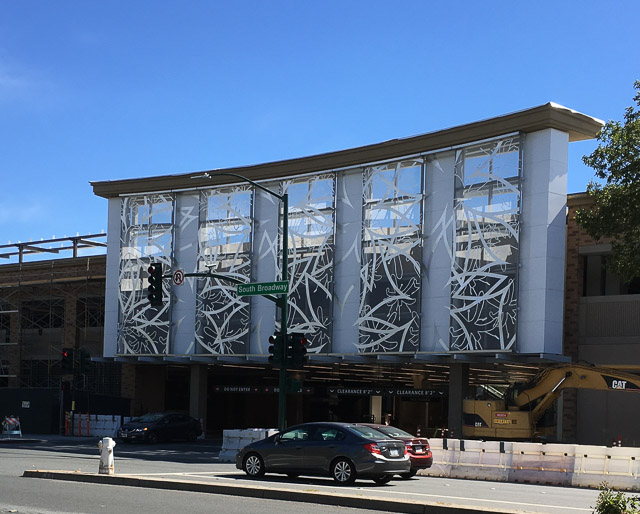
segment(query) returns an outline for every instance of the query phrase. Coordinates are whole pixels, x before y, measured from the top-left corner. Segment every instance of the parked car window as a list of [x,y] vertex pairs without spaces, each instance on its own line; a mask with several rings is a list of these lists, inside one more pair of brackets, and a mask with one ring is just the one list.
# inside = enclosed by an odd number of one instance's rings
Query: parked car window
[[280,439],[284,441],[297,440],[307,440],[309,437],[309,428],[303,427],[295,429],[283,433]]
[[373,428],[368,427],[364,426],[357,425],[353,426],[349,426],[348,428],[367,438],[377,440],[381,440],[388,439],[388,436],[377,430]]
[[136,418],[133,418],[131,421],[147,423],[154,422],[156,422],[161,419],[164,415],[165,414],[159,413],[149,413]]
[[391,426],[383,426],[376,429],[392,437],[409,438],[413,438],[414,436],[405,431],[395,427]]
[[345,433],[335,428],[320,428],[316,433],[313,439],[315,440],[334,441],[340,441],[345,439]]

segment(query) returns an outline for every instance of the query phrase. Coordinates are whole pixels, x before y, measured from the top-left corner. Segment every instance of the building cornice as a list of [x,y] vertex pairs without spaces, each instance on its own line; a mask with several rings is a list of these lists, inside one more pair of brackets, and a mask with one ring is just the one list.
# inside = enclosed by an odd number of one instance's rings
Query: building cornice
[[[569,134],[569,141],[580,141],[594,138],[604,123],[597,119],[550,102],[540,106],[476,122],[421,135],[311,156],[254,165],[143,178],[91,182],[95,195],[108,198],[129,194],[186,189],[212,184],[191,180],[194,176],[206,172],[223,172],[240,174],[252,180],[266,180],[310,173],[354,167],[371,163],[441,150],[516,132],[528,133],[552,128]],[[235,183],[237,179],[222,176],[216,178],[216,185]]]

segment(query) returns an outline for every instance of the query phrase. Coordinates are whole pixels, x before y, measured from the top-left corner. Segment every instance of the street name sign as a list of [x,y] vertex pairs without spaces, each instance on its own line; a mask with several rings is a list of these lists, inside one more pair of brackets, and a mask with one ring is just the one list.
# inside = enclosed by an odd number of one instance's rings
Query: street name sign
[[287,281],[279,281],[277,282],[251,283],[237,285],[237,292],[238,296],[263,295],[267,295],[284,294],[288,293],[289,285]]

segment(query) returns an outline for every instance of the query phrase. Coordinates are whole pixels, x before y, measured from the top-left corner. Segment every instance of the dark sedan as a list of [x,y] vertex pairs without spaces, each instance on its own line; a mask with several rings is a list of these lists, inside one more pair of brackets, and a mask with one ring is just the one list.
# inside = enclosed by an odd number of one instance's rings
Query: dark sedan
[[183,439],[188,440],[195,440],[202,432],[201,425],[199,421],[187,415],[174,413],[150,413],[133,419],[120,427],[117,434],[118,438],[125,442],[131,442],[138,441],[142,442],[155,443],[159,441],[166,441]]
[[388,436],[401,440],[405,443],[411,463],[411,468],[409,472],[399,475],[405,479],[409,479],[415,475],[419,469],[431,468],[433,462],[433,458],[428,439],[415,436],[401,429],[389,425],[367,424],[367,426],[371,427],[383,433]]
[[236,457],[236,467],[243,470],[251,477],[261,477],[265,472],[286,474],[293,478],[302,475],[313,475],[330,476],[340,484],[351,484],[358,478],[368,478],[379,484],[384,484],[390,481],[394,474],[410,473],[410,462],[403,442],[389,437],[374,429],[361,424],[324,422],[317,422],[294,426],[266,439],[249,444],[240,450]]

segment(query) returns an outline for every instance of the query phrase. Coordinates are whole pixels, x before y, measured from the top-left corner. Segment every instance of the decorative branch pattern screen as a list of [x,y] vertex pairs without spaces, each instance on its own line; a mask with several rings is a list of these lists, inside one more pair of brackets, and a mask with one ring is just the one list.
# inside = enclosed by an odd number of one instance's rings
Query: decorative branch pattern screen
[[409,160],[367,168],[364,171],[364,204],[362,241],[361,292],[358,323],[359,329],[359,340],[356,345],[358,352],[390,352],[417,351],[419,344],[422,246],[423,160]]
[[[252,210],[252,188],[248,186],[240,187],[208,190],[201,193],[198,263],[198,272],[211,272],[225,275],[244,282],[251,282]],[[213,354],[224,354],[247,353],[249,339],[250,313],[248,298],[236,295],[236,285],[228,281],[212,278],[198,279],[198,289],[196,299],[196,353]]]
[[289,213],[288,217],[289,249],[289,331],[307,334],[310,352],[326,352],[331,351],[333,281],[334,273],[335,175],[318,176],[304,180],[290,182],[283,184],[289,196]]
[[165,298],[162,307],[156,308],[150,307],[147,297],[146,285],[147,269],[151,262],[161,262],[165,270],[170,270],[172,261],[174,197],[169,194],[156,194],[145,196],[126,197],[122,199],[121,220],[121,250],[119,276],[119,318],[117,352],[121,354],[164,354],[168,352],[169,344],[169,317],[170,309],[169,280],[165,279],[163,287]]
[[506,350],[512,348],[516,339],[517,301],[517,274],[519,258],[520,198],[521,143],[519,136],[468,147],[456,153],[454,217],[455,225],[454,253],[451,271],[451,302],[450,351]]

